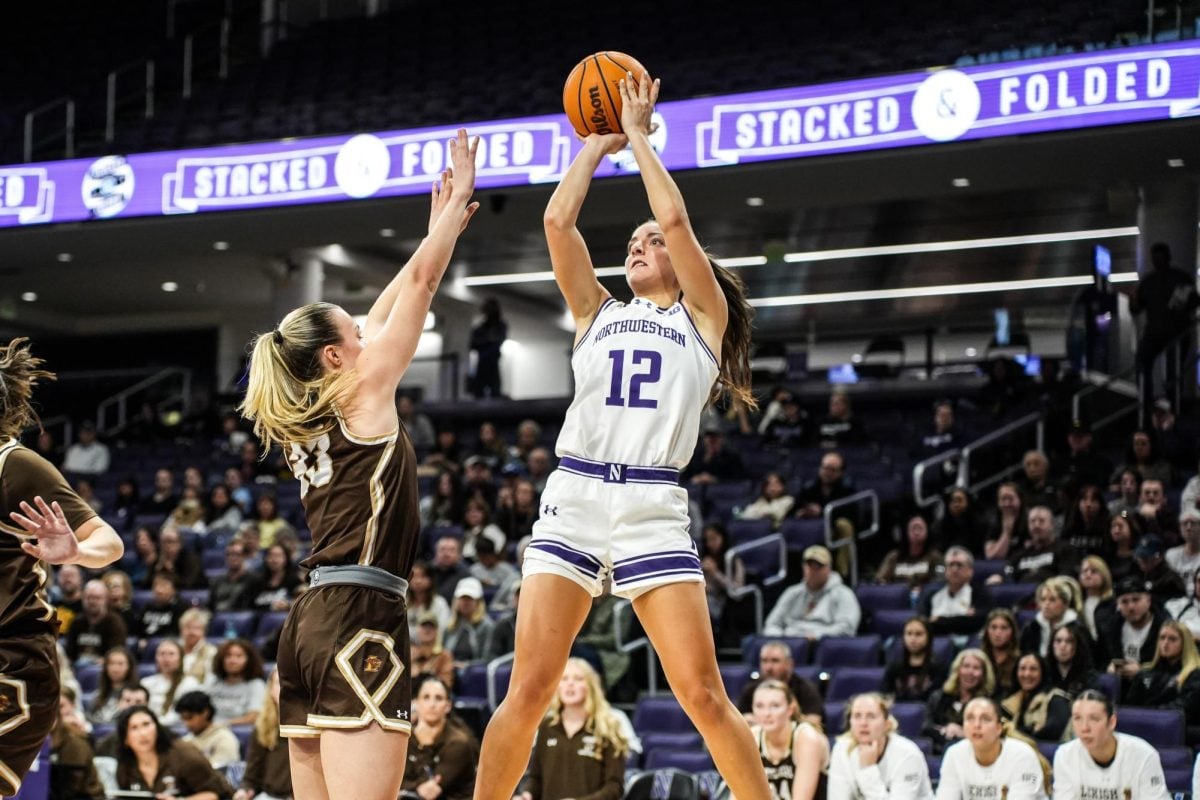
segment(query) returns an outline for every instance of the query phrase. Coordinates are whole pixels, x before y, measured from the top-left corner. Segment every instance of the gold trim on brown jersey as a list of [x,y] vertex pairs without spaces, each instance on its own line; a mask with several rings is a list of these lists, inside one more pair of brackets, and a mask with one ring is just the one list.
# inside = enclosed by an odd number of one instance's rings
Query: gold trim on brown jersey
[[399,434],[399,426],[388,433],[371,436],[362,436],[352,433],[349,429],[343,417],[339,412],[336,416],[340,430],[347,440],[353,443],[363,445],[372,445],[381,443],[385,441],[397,439]]
[[[28,703],[26,685],[25,681],[0,674],[0,686],[9,686],[15,690],[15,699],[19,713],[9,719],[0,722],[0,736],[9,733],[29,721],[31,717],[31,711]],[[0,695],[0,714],[7,712],[10,708],[3,708],[8,704],[7,696]]]
[[[36,598],[46,612],[40,621],[47,622],[55,618],[55,610],[48,600],[47,594],[50,583],[49,575],[45,569],[42,562],[39,560],[34,562],[31,570],[39,580]],[[0,476],[2,476],[9,456],[19,447],[23,447],[18,440],[9,440],[0,446]],[[0,533],[8,533],[21,540],[32,540],[36,537],[31,536],[22,528],[10,525],[0,518]]]
[[[308,714],[307,721],[311,729],[322,728],[353,729],[365,727],[373,718],[384,730],[405,733],[411,733],[411,721],[391,719],[380,709],[380,704],[391,691],[404,672],[404,666],[395,653],[395,640],[384,632],[361,628],[358,633],[340,650],[334,660],[340,672],[364,706],[364,712],[357,717],[345,717]],[[374,693],[369,693],[350,663],[350,659],[368,642],[379,644],[387,651],[389,662],[392,668],[387,676]],[[397,713],[408,714],[409,709],[398,709]]]
[[359,563],[363,565],[370,565],[374,552],[374,547],[377,534],[380,515],[386,500],[382,484],[382,476],[391,459],[395,449],[396,443],[394,437],[385,447],[370,481],[371,515],[367,523],[364,538],[364,543]]
[[[0,518],[0,532],[11,534],[22,540],[30,540],[34,538],[27,533],[23,528],[10,524],[8,520]],[[17,447],[21,446],[17,440],[9,440],[0,446],[0,474],[1,476],[8,457]]]

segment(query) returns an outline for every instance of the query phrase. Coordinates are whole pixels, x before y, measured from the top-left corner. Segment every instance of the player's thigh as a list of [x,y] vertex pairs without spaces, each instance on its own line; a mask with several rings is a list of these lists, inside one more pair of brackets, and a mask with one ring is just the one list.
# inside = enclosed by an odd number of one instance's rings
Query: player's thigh
[[321,763],[328,795],[331,800],[394,800],[398,794],[406,766],[409,736],[403,733],[386,731],[377,724],[371,724],[366,727],[352,730],[324,730],[321,735]]
[[562,575],[546,573],[536,573],[523,578],[517,620],[515,655],[509,691],[543,693],[545,687],[556,687],[572,645],[592,606],[592,596],[582,585]]

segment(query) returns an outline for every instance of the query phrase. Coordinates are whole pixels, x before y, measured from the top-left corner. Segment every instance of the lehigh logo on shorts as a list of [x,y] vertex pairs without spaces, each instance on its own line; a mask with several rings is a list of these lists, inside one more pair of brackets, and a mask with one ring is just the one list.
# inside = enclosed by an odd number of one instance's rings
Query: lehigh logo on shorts
[[365,672],[372,673],[378,672],[384,663],[380,657],[373,655],[368,655],[365,660]]

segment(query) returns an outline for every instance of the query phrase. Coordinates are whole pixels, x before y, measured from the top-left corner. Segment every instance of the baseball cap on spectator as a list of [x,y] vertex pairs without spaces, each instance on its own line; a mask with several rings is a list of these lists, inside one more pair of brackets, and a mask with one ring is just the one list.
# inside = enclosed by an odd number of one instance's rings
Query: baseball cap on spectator
[[1086,420],[1080,419],[1073,419],[1069,428],[1069,433],[1080,434],[1088,434],[1092,433],[1090,424]]
[[522,463],[514,460],[504,464],[500,471],[502,476],[524,476],[526,473],[526,469]]
[[455,599],[462,597],[469,597],[478,600],[483,599],[483,588],[481,583],[477,578],[471,577],[464,577],[457,583],[454,594]]
[[420,613],[417,618],[417,625],[431,625],[438,627],[440,624],[437,614],[431,610],[425,610]]
[[1126,594],[1149,593],[1151,584],[1147,581],[1130,576],[1123,579],[1119,582],[1115,588],[1114,595],[1118,598]]
[[476,554],[493,554],[500,553],[503,549],[505,543],[502,535],[493,530],[486,530],[481,531],[475,543],[475,550]]
[[1150,534],[1141,538],[1134,552],[1134,558],[1148,559],[1162,554],[1164,550],[1164,544],[1162,538],[1155,534]]
[[1154,400],[1153,408],[1155,411],[1170,412],[1173,410],[1169,398],[1161,397]]
[[803,551],[803,558],[804,562],[813,561],[825,566],[830,566],[832,563],[832,558],[828,549],[821,545],[811,545]]
[[472,455],[463,461],[464,467],[470,467],[479,465],[486,466],[488,465],[487,459],[480,455]]

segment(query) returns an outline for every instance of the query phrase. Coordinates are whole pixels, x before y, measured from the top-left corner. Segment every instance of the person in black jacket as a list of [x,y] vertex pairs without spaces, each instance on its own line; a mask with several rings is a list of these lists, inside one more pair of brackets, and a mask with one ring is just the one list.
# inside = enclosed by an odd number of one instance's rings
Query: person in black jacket
[[930,628],[935,635],[955,635],[968,636],[979,631],[995,604],[990,592],[982,582],[974,583],[974,558],[968,549],[960,547],[951,547],[944,557],[945,580],[926,586],[918,601],[918,612],[930,621]]
[[1017,669],[1018,690],[1000,704],[1018,731],[1036,740],[1055,742],[1060,740],[1071,717],[1071,701],[1064,692],[1053,687],[1048,679],[1049,671],[1043,658],[1036,653],[1028,652],[1019,659]]
[[1200,717],[1200,659],[1193,636],[1186,626],[1174,619],[1162,623],[1157,639],[1157,647],[1154,659],[1131,680],[1128,690],[1122,695],[1122,703],[1126,705],[1160,708],[1177,708],[1184,712],[1188,724],[1196,724]]
[[1085,628],[1081,622],[1074,622],[1059,626],[1055,631],[1052,643],[1052,653],[1048,666],[1048,674],[1050,685],[1062,691],[1072,700],[1086,689],[1100,689],[1100,675],[1092,666],[1091,652],[1092,644]]
[[1106,621],[1098,636],[1102,664],[1108,671],[1121,677],[1124,689],[1139,672],[1142,664],[1153,660],[1157,651],[1157,643],[1160,627],[1169,619],[1163,610],[1153,606],[1147,583],[1128,577],[1116,589],[1118,617]]
[[903,647],[901,656],[887,665],[881,687],[881,693],[895,697],[896,702],[927,702],[931,694],[946,681],[948,664],[934,661],[933,635],[928,622],[924,617],[916,616],[906,622],[902,634]]

